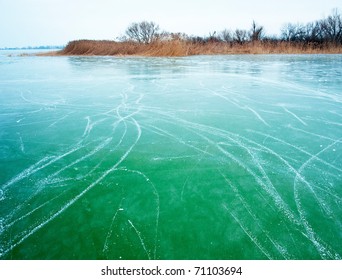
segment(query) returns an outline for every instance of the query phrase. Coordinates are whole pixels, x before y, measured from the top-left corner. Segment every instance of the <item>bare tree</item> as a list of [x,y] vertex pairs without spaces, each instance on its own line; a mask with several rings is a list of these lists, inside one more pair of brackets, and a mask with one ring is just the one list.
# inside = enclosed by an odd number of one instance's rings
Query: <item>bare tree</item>
[[227,42],[232,42],[233,40],[233,35],[231,31],[227,29],[226,29],[222,31],[221,31],[219,35],[219,37],[222,41]]
[[264,27],[262,26],[257,25],[255,21],[253,21],[251,29],[249,33],[249,37],[251,41],[257,41],[261,40],[264,34]]
[[141,21],[143,22],[137,23],[133,23],[127,28],[125,32],[129,39],[130,39],[137,42],[142,43],[148,44],[154,41],[158,38],[159,25],[153,22]]
[[234,37],[233,35],[234,41],[235,41],[240,44],[241,44],[247,41],[248,39],[248,32],[245,30],[240,29],[236,29],[234,33]]
[[320,21],[320,27],[323,34],[324,39],[329,42],[338,43],[342,43],[342,18],[341,14],[339,14],[337,9],[334,9],[332,15]]
[[292,27],[293,26],[289,23],[287,24],[285,24],[281,29],[281,39],[287,41],[291,41],[291,37],[293,32]]
[[320,26],[318,22],[313,22],[306,24],[304,27],[305,37],[305,41],[308,42],[321,43],[323,40],[323,35]]
[[304,41],[305,39],[305,28],[303,25],[299,24],[295,24],[287,23],[281,30],[281,36],[283,40],[293,42],[297,42]]

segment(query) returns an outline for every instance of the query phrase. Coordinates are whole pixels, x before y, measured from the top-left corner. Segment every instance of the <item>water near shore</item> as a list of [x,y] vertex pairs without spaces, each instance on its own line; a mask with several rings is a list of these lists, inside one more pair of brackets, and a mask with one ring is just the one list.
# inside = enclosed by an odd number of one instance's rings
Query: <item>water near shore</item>
[[5,259],[342,259],[342,55],[205,56],[178,58],[55,57],[7,57],[3,51],[0,55],[0,258]]

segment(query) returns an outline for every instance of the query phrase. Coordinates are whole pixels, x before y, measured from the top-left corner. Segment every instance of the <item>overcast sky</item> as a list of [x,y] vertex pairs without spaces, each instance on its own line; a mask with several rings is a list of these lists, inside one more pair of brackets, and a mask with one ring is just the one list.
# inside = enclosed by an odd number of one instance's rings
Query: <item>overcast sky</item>
[[113,39],[124,34],[126,28],[130,23],[143,20],[154,21],[160,25],[161,29],[172,32],[184,32],[190,35],[207,36],[209,32],[240,28],[249,30],[252,20],[264,26],[267,35],[278,34],[282,26],[287,22],[296,23],[304,23],[328,16],[334,7],[342,11],[342,0],[285,0],[281,1],[271,0],[260,1],[244,0],[125,0],[0,0],[0,47],[15,47],[49,45],[63,45],[73,39]]

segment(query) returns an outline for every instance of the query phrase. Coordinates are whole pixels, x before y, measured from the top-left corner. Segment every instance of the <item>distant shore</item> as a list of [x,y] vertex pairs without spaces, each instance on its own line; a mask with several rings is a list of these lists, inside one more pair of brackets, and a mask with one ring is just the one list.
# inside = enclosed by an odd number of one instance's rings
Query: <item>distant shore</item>
[[38,55],[55,56],[144,56],[167,57],[176,57],[198,55],[249,54],[342,54],[342,45],[327,44],[321,45],[299,43],[287,42],[278,42],[267,41],[247,42],[243,44],[222,42],[208,42],[202,43],[179,40],[157,41],[147,44],[127,41],[123,42],[104,40],[76,40],[68,43],[62,50],[53,52],[41,53]]

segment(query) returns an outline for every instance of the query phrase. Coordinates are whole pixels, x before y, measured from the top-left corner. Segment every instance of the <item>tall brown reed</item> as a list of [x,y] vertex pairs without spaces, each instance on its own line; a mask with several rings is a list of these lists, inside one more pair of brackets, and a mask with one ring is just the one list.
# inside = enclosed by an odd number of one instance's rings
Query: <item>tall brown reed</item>
[[210,42],[200,43],[177,39],[175,40],[161,40],[148,44],[138,43],[130,41],[119,42],[113,41],[80,40],[69,42],[65,48],[54,54],[59,55],[81,55],[90,56],[94,55],[105,56],[127,55],[146,56],[177,56],[200,55],[235,54],[295,54],[342,53],[342,45],[329,44],[321,45],[298,43],[279,41],[265,41],[247,42],[242,44],[221,42]]

